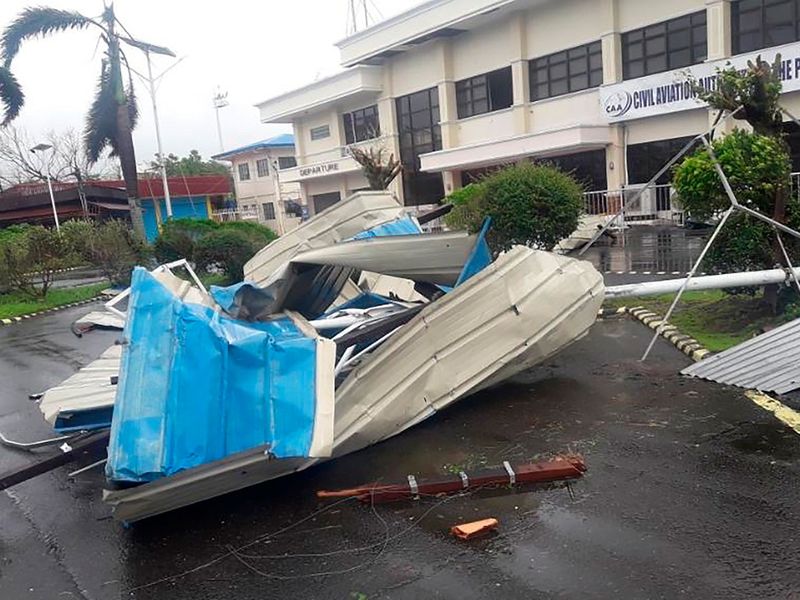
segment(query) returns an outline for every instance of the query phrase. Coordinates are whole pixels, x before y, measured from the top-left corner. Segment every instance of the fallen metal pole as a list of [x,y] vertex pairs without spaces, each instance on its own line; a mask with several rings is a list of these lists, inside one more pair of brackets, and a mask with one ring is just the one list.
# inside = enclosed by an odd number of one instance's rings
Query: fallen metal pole
[[[770,284],[790,282],[796,277],[800,277],[800,267],[791,270],[787,269],[776,269],[705,276],[692,278],[686,287],[686,291],[691,291],[745,287],[759,287]],[[688,278],[672,279],[610,286],[605,289],[606,298],[618,298],[648,296],[674,293],[681,289]]]

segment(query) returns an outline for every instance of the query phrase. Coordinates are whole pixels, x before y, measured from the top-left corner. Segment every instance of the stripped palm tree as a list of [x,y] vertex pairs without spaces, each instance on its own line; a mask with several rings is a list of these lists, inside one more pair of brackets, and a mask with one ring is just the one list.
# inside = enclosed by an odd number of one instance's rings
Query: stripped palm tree
[[119,42],[130,42],[128,38],[118,35],[116,28],[118,24],[112,4],[107,4],[100,18],[91,18],[76,12],[43,7],[26,8],[5,29],[0,40],[4,65],[0,69],[0,101],[4,109],[3,126],[15,118],[24,103],[24,94],[10,70],[11,63],[18,53],[23,42],[29,39],[69,30],[97,29],[106,48],[102,61],[96,95],[87,116],[84,135],[87,156],[90,162],[97,162],[106,149],[110,155],[119,157],[134,229],[139,235],[144,236],[144,229],[141,206],[139,202],[136,163],[132,134],[138,115],[136,100],[130,75],[126,87],[123,75],[123,63],[127,64]]

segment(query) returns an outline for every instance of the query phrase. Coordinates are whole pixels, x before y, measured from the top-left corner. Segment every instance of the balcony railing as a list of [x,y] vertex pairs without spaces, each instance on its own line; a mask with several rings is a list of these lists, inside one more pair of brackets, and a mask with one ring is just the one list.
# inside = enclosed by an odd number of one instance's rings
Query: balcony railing
[[213,211],[211,215],[211,219],[223,222],[229,221],[252,220],[259,220],[258,210],[255,208],[238,208],[236,209],[225,209]]

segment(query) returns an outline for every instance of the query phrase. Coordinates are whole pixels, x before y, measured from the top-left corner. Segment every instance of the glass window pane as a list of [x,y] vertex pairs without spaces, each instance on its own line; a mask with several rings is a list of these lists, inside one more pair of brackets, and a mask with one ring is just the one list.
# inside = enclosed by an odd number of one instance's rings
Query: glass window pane
[[645,46],[645,54],[648,58],[654,55],[666,53],[666,37],[662,36],[647,39]]
[[646,59],[646,68],[645,66],[646,73],[651,74],[661,72],[667,70],[667,64],[666,55],[656,56],[650,57]]
[[669,68],[672,69],[684,67],[692,64],[690,47],[673,52],[670,52],[669,57]]
[[644,64],[642,60],[638,60],[634,61],[630,61],[627,65],[625,69],[625,75],[624,75],[626,79],[633,78],[642,77],[644,74]]
[[584,73],[588,70],[588,64],[587,57],[584,55],[576,59],[571,59],[569,62],[569,72],[570,76],[579,74]]
[[590,70],[602,69],[602,54],[598,53],[590,55],[589,60],[589,66]]
[[603,76],[602,69],[598,70],[592,70],[590,73],[589,87],[597,87],[603,83]]
[[552,63],[549,70],[549,76],[550,80],[555,79],[565,78],[567,75],[567,66],[565,62],[553,65]]
[[586,73],[575,75],[571,75],[569,81],[569,91],[575,91],[585,89],[589,87],[588,80],[588,74]]
[[550,90],[550,95],[553,96],[564,94],[568,92],[567,79],[561,79],[559,80],[551,81]]
[[625,55],[628,60],[637,60],[642,58],[644,53],[644,46],[643,42],[636,42],[628,45],[625,49]]
[[685,29],[674,31],[669,31],[667,42],[670,51],[689,47],[691,44],[691,36],[690,29]]

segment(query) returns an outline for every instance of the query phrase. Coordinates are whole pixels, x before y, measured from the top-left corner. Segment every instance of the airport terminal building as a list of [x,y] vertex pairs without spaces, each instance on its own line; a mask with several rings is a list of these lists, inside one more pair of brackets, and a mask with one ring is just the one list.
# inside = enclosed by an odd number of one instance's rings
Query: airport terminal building
[[[376,145],[401,158],[405,168],[393,190],[409,205],[431,205],[480,174],[500,165],[531,159],[547,159],[575,172],[602,205],[595,212],[609,210],[611,195],[647,182],[690,138],[708,129],[714,116],[694,98],[686,81],[687,73],[707,85],[714,85],[716,68],[729,63],[741,66],[758,55],[771,62],[778,53],[782,56],[783,107],[800,116],[800,0],[666,0],[660,3],[638,0],[431,0],[338,42],[343,72],[257,104],[262,122],[293,124],[297,166],[281,172],[282,181],[297,182],[311,214],[368,185],[347,150],[352,145]],[[669,193],[642,203],[643,218],[670,217]],[[786,123],[795,161],[800,154],[795,125]]]

